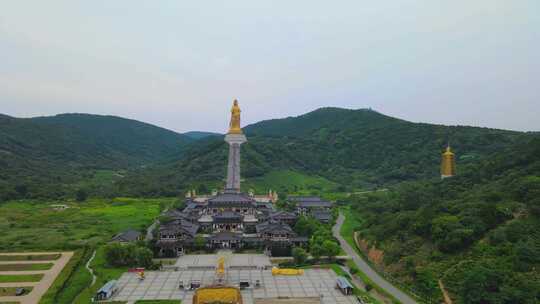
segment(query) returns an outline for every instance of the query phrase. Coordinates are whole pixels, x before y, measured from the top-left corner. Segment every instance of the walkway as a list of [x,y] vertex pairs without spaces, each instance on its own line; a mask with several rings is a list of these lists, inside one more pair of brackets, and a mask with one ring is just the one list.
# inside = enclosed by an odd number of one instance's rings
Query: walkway
[[387,281],[382,277],[366,263],[348,243],[343,238],[340,233],[340,230],[345,218],[341,212],[340,212],[339,216],[333,229],[333,234],[339,241],[341,246],[345,251],[353,260],[360,270],[366,274],[372,281],[397,299],[404,304],[415,304],[418,303],[409,296],[397,288]]
[[95,283],[97,278],[96,277],[93,270],[90,266],[91,263],[95,257],[96,253],[96,250],[94,250],[91,257],[90,258],[87,262],[85,266],[86,268],[92,276],[92,280],[90,286],[91,288]]

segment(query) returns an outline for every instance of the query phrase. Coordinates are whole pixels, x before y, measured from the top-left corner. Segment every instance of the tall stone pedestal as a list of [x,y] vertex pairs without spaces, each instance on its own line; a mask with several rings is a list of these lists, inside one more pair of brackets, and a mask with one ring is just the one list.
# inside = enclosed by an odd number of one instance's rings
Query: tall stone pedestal
[[227,171],[227,175],[226,190],[240,192],[240,145],[248,141],[244,134],[228,134],[225,136],[225,140],[229,145],[229,154]]

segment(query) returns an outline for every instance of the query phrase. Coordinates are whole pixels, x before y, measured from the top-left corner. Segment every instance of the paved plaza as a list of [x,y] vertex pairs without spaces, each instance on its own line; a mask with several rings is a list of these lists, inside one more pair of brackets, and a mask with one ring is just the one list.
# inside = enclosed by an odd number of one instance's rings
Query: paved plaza
[[[227,284],[237,287],[240,281],[248,281],[253,285],[249,288],[242,290],[243,304],[254,304],[255,298],[300,297],[322,297],[322,304],[348,304],[357,303],[354,296],[344,296],[339,290],[335,289],[337,276],[331,269],[306,269],[304,275],[296,276],[273,276],[270,269],[266,270],[256,269],[228,269],[227,274]],[[214,284],[215,270],[195,269],[188,269],[178,271],[160,271],[146,272],[146,279],[140,282],[136,273],[124,273],[118,282],[119,291],[111,300],[120,301],[133,301],[141,299],[181,299],[183,303],[190,304],[195,291],[182,290],[178,288],[181,281],[187,287],[192,280],[200,280],[203,286]],[[253,286],[257,279],[261,285],[258,289]]]

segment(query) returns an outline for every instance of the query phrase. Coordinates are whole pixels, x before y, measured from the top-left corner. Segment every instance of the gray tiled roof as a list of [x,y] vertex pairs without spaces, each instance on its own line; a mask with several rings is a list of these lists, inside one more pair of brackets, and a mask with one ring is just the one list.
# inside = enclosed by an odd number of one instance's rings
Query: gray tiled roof
[[239,193],[222,193],[213,198],[208,200],[208,206],[211,207],[253,207],[256,202],[254,199],[245,194]]
[[240,239],[242,238],[241,234],[236,233],[232,232],[224,231],[223,232],[219,232],[211,236],[210,237],[211,240],[218,241],[241,240]]
[[304,208],[318,208],[316,207],[330,208],[332,205],[332,203],[325,201],[299,201],[298,204],[299,207]]
[[315,196],[299,196],[289,195],[291,196],[287,196],[287,199],[291,201],[295,201],[298,202],[303,201],[308,202],[306,201],[315,202],[321,201],[323,200],[319,197]]
[[138,231],[131,229],[129,230],[127,230],[116,235],[112,238],[113,241],[124,242],[130,242],[137,241],[137,240],[141,235],[142,234]]
[[320,221],[329,221],[332,217],[332,215],[330,211],[322,210],[314,210],[316,211],[312,211],[311,214],[314,218]]
[[195,236],[197,231],[198,231],[199,226],[190,222],[181,219],[179,220],[174,220],[170,222],[162,224],[161,224],[160,228],[160,232],[173,233],[183,232],[193,237]]
[[256,229],[257,233],[265,233],[267,232],[278,233],[284,232],[289,233],[293,233],[294,235],[294,232],[290,226],[286,224],[280,222],[274,221],[270,221],[256,225]]

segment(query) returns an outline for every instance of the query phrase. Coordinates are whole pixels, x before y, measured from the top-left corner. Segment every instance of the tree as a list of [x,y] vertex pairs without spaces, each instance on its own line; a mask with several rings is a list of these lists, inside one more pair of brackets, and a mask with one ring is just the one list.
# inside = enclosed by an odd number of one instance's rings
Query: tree
[[81,202],[85,202],[88,196],[88,195],[86,191],[82,189],[78,189],[76,193],[76,201]]
[[135,251],[134,250],[135,265],[129,265],[131,266],[135,266],[149,268],[153,266],[153,260],[152,262],[153,255],[152,251],[150,249],[143,247],[137,247]]
[[321,245],[317,243],[310,246],[310,252],[314,259],[317,260],[323,255],[323,249]]
[[196,235],[196,237],[194,239],[194,245],[197,250],[203,250],[206,244],[206,240],[200,235]]
[[18,184],[20,185],[16,185],[14,189],[18,193],[20,197],[26,197],[26,196],[28,193],[28,187],[24,184]]
[[294,247],[292,250],[292,255],[296,264],[299,265],[303,264],[307,261],[308,257],[308,255],[306,251],[303,248],[299,247]]
[[462,293],[461,295],[465,303],[470,304],[495,303],[499,303],[500,297],[499,291],[504,277],[503,274],[493,267],[489,267],[489,265],[474,265],[471,269],[466,272],[462,284],[463,288],[461,289]]
[[108,265],[113,266],[133,266],[144,267],[149,268],[153,266],[153,254],[151,250],[145,247],[141,247],[134,244],[121,244],[114,242],[106,245],[104,249],[105,251],[105,258]]
[[334,241],[329,240],[325,240],[322,244],[323,254],[324,255],[328,257],[329,259],[333,259],[339,254],[340,250],[340,246]]
[[294,231],[300,235],[303,236],[309,236],[313,235],[318,228],[319,228],[320,224],[319,222],[312,218],[311,218],[303,216],[298,219],[298,220],[294,227]]

